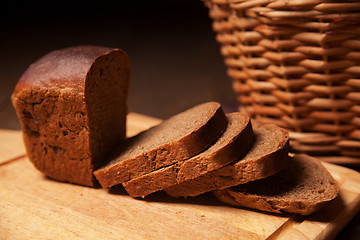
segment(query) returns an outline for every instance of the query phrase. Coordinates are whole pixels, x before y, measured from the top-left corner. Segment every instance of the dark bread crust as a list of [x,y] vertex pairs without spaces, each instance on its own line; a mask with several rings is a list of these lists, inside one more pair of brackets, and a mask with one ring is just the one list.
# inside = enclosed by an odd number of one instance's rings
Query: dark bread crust
[[275,175],[268,178],[257,181],[251,182],[226,189],[213,191],[213,194],[221,201],[231,205],[247,207],[263,211],[280,213],[285,212],[303,215],[308,215],[318,211],[325,206],[331,201],[337,197],[339,189],[337,184],[330,174],[322,165],[319,160],[310,157],[302,154],[296,155],[290,159],[284,170]]
[[[77,47],[72,47],[64,49],[52,51],[30,65],[20,78],[15,88],[14,93],[15,95],[27,88],[38,89],[42,88],[51,89],[62,89],[69,88],[74,91],[83,92],[85,88],[85,79],[86,75],[96,58],[102,55],[110,53],[113,49],[98,46],[79,46]],[[114,49],[116,51],[122,51],[118,49]]]
[[[169,196],[176,197],[182,197],[195,196],[217,189],[222,189],[252,181],[270,176],[278,172],[283,169],[287,161],[289,148],[289,133],[276,125],[270,124],[260,125],[259,123],[253,122],[254,131],[257,138],[251,150],[244,158],[240,158],[237,162],[231,164],[214,171],[209,172],[201,176],[191,180],[185,181],[180,184],[169,187],[164,190]],[[273,134],[277,136],[276,138],[272,138]]]
[[53,51],[31,64],[18,81],[12,96],[13,104],[23,128],[23,136],[28,156],[36,168],[53,179],[89,186],[93,186],[96,182],[92,172],[110,152],[117,143],[125,138],[125,129],[127,108],[126,103],[131,73],[131,69],[128,57],[122,50],[95,46],[79,46]]
[[[218,138],[225,129],[227,125],[227,119],[219,103],[213,102],[208,102],[191,108],[164,121],[157,126],[141,133],[123,143],[119,147],[110,158],[108,163],[94,172],[97,179],[103,188],[107,188],[130,180],[151,172],[158,169],[192,157],[207,147]],[[168,136],[170,140],[165,140]]]
[[244,156],[250,149],[255,138],[249,117],[240,113],[227,114],[228,120],[228,125],[225,131],[217,140],[214,144],[204,151],[193,157],[184,161],[179,161],[173,165],[154,171],[150,173],[126,182],[122,183],[127,192],[133,197],[144,197],[149,194],[166,188],[190,179],[192,179],[214,170],[222,167]]

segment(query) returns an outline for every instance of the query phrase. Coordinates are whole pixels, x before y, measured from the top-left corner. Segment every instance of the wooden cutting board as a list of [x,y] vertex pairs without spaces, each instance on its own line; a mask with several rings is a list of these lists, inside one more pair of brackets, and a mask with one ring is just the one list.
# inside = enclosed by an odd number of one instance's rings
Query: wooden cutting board
[[[325,167],[329,170],[340,185],[340,197],[319,213],[306,217],[284,214],[270,214],[247,209],[230,207],[219,202],[210,194],[205,194],[199,197],[186,199],[173,199],[160,192],[149,196],[145,199],[134,199],[127,195],[123,188],[118,186],[109,189],[96,189],[58,182],[48,179],[35,169],[25,155],[20,131],[0,130],[0,239],[266,239],[326,239],[333,238],[353,217],[360,210],[360,174],[355,171],[335,165],[324,163]],[[128,121],[128,134],[132,135],[158,123],[158,119],[130,113]]]

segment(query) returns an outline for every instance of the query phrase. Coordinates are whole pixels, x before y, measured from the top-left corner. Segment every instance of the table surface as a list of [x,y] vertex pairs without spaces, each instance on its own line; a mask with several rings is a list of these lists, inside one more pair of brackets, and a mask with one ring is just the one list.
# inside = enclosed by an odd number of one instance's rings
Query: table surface
[[[125,7],[109,0],[106,4],[90,4],[85,7],[79,4],[69,8],[64,5],[51,12],[45,11],[39,4],[13,3],[5,4],[5,13],[0,16],[2,33],[0,48],[0,129],[7,131],[17,130],[21,128],[10,100],[11,93],[18,79],[29,64],[51,50],[70,46],[91,44],[124,48],[129,54],[133,69],[133,74],[129,99],[129,110],[163,119],[198,103],[214,100],[222,103],[226,111],[235,111],[237,107],[234,94],[231,87],[231,81],[226,75],[226,70],[219,52],[219,46],[216,42],[207,11],[200,1],[185,0],[173,2],[164,7],[165,0],[154,3],[143,1],[132,3],[126,3]],[[360,234],[360,214],[357,214],[337,238],[356,239]],[[94,18],[94,12],[98,17]],[[67,17],[63,18],[65,12]]]
[[[184,199],[175,199],[167,196],[161,191],[148,196],[143,200],[131,198],[120,185],[107,189],[90,188],[71,184],[58,182],[47,178],[33,167],[32,163],[25,157],[25,150],[21,140],[21,130],[0,130],[0,139],[3,143],[0,147],[0,192],[1,212],[0,225],[2,229],[0,239],[15,238],[60,239],[66,238],[77,239],[122,239],[187,239],[191,238],[202,239],[291,239],[330,239],[340,231],[356,214],[360,209],[360,173],[334,164],[323,163],[338,183],[340,189],[338,198],[320,211],[310,216],[298,216],[290,214],[272,214],[248,209],[229,206],[220,202],[209,193],[192,198]],[[128,117],[127,126],[127,135],[131,136],[158,123],[159,119],[152,118],[144,115],[131,113]]]

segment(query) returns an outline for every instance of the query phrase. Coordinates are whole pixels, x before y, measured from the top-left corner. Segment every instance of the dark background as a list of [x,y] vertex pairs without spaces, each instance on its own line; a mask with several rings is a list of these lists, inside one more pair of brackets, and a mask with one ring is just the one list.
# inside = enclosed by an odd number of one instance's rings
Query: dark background
[[[226,111],[236,110],[235,95],[232,90],[230,78],[226,76],[226,71],[215,36],[211,28],[211,21],[208,16],[208,11],[200,0],[144,1],[66,1],[55,1],[57,2],[11,1],[5,1],[5,14],[1,14],[0,63],[0,77],[1,81],[0,102],[9,106],[9,98],[15,84],[28,65],[52,50],[79,45],[97,45],[120,48],[126,51],[129,55],[133,70],[133,74],[130,91],[129,104],[130,111],[137,112],[161,118],[166,118],[196,104],[208,101],[218,101],[224,105]],[[0,127],[16,128],[20,127],[16,119],[12,118]],[[14,115],[12,108],[8,109],[1,108],[0,117],[9,114]]]
[[[226,75],[226,71],[215,36],[211,28],[211,21],[208,15],[208,11],[200,0],[192,0],[124,1],[120,0],[94,1],[8,1],[2,1],[0,13],[0,128],[21,129],[10,101],[10,96],[17,81],[28,65],[35,61],[51,50],[80,45],[98,45],[121,48],[127,52],[130,58],[133,70],[133,74],[130,91],[129,104],[130,111],[136,112],[160,118],[166,118],[199,103],[207,101],[218,101],[223,104],[225,111],[229,112],[237,110],[237,105],[231,85],[231,79]],[[355,218],[340,234],[336,239],[357,239],[360,233],[360,218],[359,213]]]

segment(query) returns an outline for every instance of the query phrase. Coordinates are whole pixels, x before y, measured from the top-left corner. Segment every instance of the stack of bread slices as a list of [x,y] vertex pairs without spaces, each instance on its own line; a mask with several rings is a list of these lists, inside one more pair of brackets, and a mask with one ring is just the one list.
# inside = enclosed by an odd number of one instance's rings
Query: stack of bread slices
[[318,210],[336,197],[339,190],[335,181],[318,160],[305,155],[289,155],[289,136],[287,131],[275,125],[269,124],[261,124],[238,112],[225,114],[220,104],[216,102],[207,102],[193,107],[163,121],[158,125],[131,138],[125,138],[126,103],[130,78],[130,65],[126,54],[122,50],[90,46],[81,46],[51,52],[30,66],[20,79],[15,89],[12,100],[23,127],[24,140],[29,158],[39,170],[54,179],[93,187],[97,180],[104,189],[121,184],[132,197],[144,197],[160,190],[173,197],[193,197],[210,191],[223,203],[272,212],[287,212],[299,214],[310,214]]

